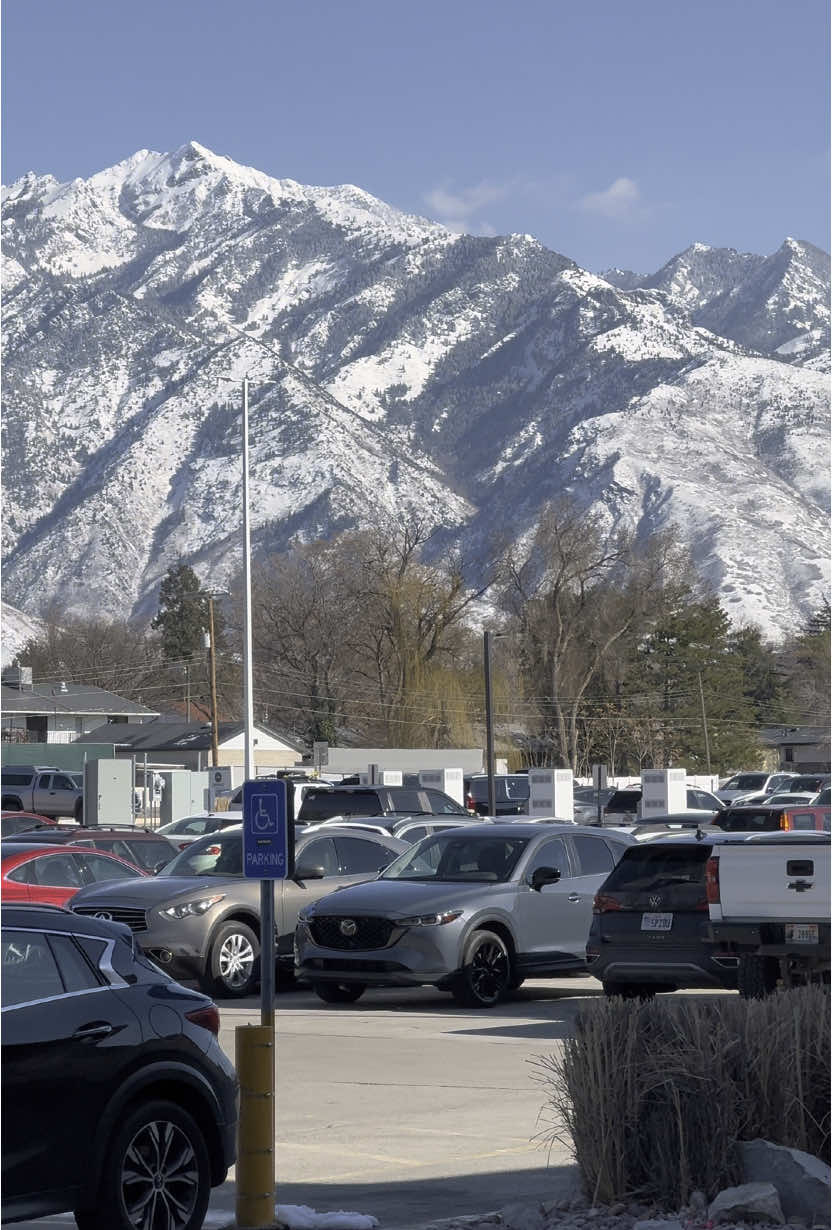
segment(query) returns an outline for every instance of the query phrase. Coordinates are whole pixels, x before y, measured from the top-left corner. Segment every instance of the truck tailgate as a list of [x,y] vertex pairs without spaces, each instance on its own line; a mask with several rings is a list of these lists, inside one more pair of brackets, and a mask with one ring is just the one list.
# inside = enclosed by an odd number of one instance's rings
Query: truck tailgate
[[795,845],[778,842],[774,845],[721,846],[719,850],[719,905],[710,905],[711,919],[773,918],[797,920],[828,918],[830,911],[830,846],[815,843]]

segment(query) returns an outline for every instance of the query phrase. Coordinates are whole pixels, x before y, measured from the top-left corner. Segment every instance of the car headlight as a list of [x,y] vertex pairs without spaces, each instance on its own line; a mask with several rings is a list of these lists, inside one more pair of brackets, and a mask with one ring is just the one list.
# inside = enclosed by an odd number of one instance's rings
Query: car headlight
[[174,919],[181,919],[191,916],[201,916],[214,905],[224,899],[224,893],[173,905],[160,910],[161,915]]
[[463,915],[463,910],[459,910],[449,910],[438,913],[434,913],[407,917],[397,920],[399,926],[414,926],[444,925],[454,921]]

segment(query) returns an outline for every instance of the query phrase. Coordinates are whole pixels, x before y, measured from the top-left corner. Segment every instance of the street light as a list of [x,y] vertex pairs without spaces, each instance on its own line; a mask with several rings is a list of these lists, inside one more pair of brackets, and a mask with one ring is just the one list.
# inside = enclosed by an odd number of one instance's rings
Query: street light
[[496,816],[496,799],[492,699],[490,651],[492,638],[503,637],[509,633],[484,630],[483,637],[483,646],[485,701],[486,741],[486,762],[489,816]]

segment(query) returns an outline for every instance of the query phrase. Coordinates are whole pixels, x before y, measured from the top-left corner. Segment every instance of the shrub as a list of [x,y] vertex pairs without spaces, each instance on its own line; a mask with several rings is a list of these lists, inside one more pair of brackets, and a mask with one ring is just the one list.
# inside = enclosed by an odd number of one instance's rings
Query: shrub
[[830,1161],[830,1000],[826,990],[804,986],[755,1001],[734,997],[591,1001],[577,1015],[574,1037],[566,1040],[562,1053],[533,1060],[537,1078],[546,1088],[541,1139],[570,1145],[593,1203],[636,1198],[679,1209],[697,1188],[711,1198],[722,1188],[741,1182],[737,1141],[758,1138],[801,1149]]

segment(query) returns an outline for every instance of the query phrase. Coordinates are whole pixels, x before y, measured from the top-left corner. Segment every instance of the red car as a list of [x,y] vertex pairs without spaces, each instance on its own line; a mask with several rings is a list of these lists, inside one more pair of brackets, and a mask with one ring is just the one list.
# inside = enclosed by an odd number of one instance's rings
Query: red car
[[38,844],[34,841],[30,844],[19,843],[4,845],[0,859],[0,891],[5,902],[32,902],[65,906],[80,888],[103,881],[120,879],[145,878],[147,873],[121,858],[100,851],[64,846]]
[[57,827],[57,819],[47,817],[28,811],[16,811],[3,810],[0,814],[0,836],[5,837],[15,833],[46,827],[53,828]]

